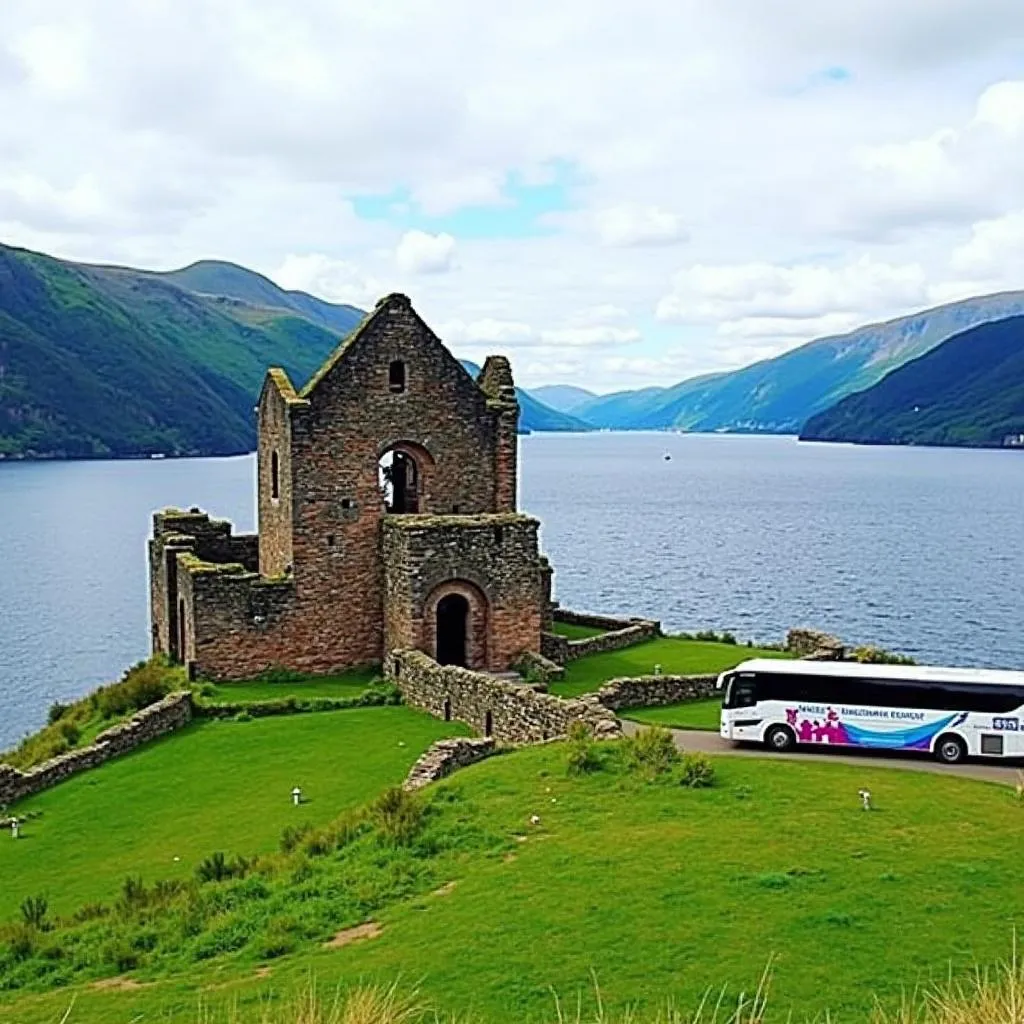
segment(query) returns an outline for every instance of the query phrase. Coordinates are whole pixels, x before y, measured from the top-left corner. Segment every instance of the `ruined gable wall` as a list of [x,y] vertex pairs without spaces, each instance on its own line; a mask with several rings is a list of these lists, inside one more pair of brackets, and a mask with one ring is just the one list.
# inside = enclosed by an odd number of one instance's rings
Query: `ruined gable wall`
[[[427,485],[420,504],[421,512],[488,512],[494,507],[496,415],[489,407],[487,399],[461,367],[423,326],[406,302],[391,299],[379,315],[364,328],[306,394],[309,406],[292,414],[294,505],[293,557],[297,599],[326,657],[352,665],[382,659],[384,642],[383,573],[380,556],[380,532],[384,511],[378,480],[378,459],[390,446],[405,442],[419,457]],[[406,368],[406,390],[400,394],[390,392],[389,367],[393,360],[402,360]]]

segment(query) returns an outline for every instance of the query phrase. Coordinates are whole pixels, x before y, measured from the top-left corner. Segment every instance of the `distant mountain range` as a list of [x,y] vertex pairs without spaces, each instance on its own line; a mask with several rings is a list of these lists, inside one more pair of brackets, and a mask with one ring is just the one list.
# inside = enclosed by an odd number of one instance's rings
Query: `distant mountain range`
[[[357,308],[325,302],[305,293],[281,289],[264,276],[227,262],[205,261],[167,273],[73,263],[0,244],[0,457],[121,457],[154,454],[183,455],[234,454],[253,450],[255,439],[253,408],[268,365],[282,365],[296,383],[308,379],[364,315]],[[578,430],[586,425],[523,394],[521,424],[523,430]]]
[[[205,260],[169,273],[79,264],[0,244],[0,456],[81,457],[230,454],[252,450],[256,434],[252,409],[268,365],[283,365],[295,382],[305,381],[364,315],[360,310],[280,288],[264,276],[231,263]],[[957,382],[939,379],[946,369],[963,377],[969,345],[997,336],[971,331],[979,325],[1024,316],[1024,291],[969,299],[817,341],[740,370],[693,378],[677,384],[602,395],[567,384],[518,391],[523,432],[607,429],[677,429],[691,431],[794,433],[855,439],[913,437],[915,443],[996,443],[1001,429],[1013,434],[1015,393],[996,395],[1000,382],[1013,383],[1005,368],[978,382],[984,414],[966,421],[950,396]],[[914,430],[897,415],[908,375],[875,392],[874,387],[934,350],[938,359],[920,363],[936,399],[929,404],[918,391]],[[938,352],[953,336],[967,339],[940,357]]]
[[848,334],[816,340],[779,356],[736,371],[693,378],[667,388],[649,388],[596,397],[573,407],[572,413],[601,429],[681,429],[691,431],[798,433],[808,419],[851,393],[870,387],[894,369],[927,352],[950,337],[983,322],[1024,314],[1024,292],[1011,292],[969,299],[856,330]]
[[866,390],[848,396],[833,407],[810,418],[800,434],[803,440],[838,441],[878,444],[961,445],[992,447],[1024,447],[1024,315],[977,326],[948,340],[923,355],[903,365]]

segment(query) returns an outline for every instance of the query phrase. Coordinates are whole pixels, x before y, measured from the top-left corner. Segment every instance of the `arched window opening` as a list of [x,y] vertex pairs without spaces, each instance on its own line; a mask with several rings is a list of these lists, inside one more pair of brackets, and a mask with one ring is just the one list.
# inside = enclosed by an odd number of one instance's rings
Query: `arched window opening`
[[389,370],[389,389],[391,393],[396,394],[403,393],[406,389],[406,367],[403,361],[399,360],[395,360],[390,363]]
[[438,603],[436,614],[436,628],[437,662],[442,665],[467,666],[467,650],[469,603],[463,595],[455,593],[444,596]]
[[271,496],[274,501],[280,499],[280,479],[279,456],[278,452],[274,450],[271,456]]
[[420,504],[420,473],[416,460],[404,451],[392,451],[385,454],[379,462],[379,484],[387,512],[391,514],[414,514],[419,512]]

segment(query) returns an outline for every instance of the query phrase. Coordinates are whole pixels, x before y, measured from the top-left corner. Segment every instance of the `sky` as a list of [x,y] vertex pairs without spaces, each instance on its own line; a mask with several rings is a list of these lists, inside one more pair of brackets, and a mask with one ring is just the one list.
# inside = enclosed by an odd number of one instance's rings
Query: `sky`
[[1020,0],[629,0],[526,0],[493,5],[457,0],[0,0],[0,241],[75,259],[170,270],[204,257],[232,260],[328,300],[370,308],[384,293],[403,291],[451,349],[471,360],[504,351],[523,385],[571,383],[602,391],[661,384],[766,358],[816,337],[974,294],[1024,287],[1024,2]]

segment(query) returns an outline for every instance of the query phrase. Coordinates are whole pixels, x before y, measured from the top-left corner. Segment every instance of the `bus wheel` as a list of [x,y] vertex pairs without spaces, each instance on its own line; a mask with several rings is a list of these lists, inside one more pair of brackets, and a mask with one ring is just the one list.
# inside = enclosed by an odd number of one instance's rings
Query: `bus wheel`
[[949,764],[954,764],[963,761],[967,754],[966,746],[962,739],[954,735],[950,734],[940,737],[935,748],[935,755],[939,761]]
[[785,752],[794,748],[796,744],[796,736],[792,729],[783,725],[776,725],[769,728],[766,733],[764,739],[765,745],[775,752]]

